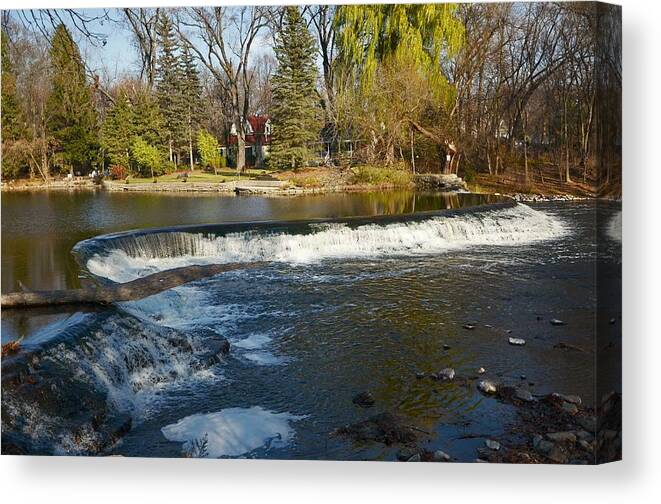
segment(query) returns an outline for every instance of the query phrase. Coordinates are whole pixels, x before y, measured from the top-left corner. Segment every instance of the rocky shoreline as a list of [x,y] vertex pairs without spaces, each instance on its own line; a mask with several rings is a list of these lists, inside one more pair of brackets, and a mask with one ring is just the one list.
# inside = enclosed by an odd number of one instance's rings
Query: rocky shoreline
[[[517,421],[505,426],[505,432],[495,438],[484,436],[484,445],[476,449],[474,462],[541,464],[597,464],[615,461],[622,459],[621,394],[611,392],[602,398],[597,409],[585,407],[580,397],[555,393],[537,397],[531,394],[527,389],[500,384],[489,380],[481,380],[476,376],[456,378],[453,372],[432,378],[443,381],[452,380],[462,381],[467,387],[474,387],[488,399],[510,405],[515,408]],[[340,427],[331,432],[331,436],[340,436],[359,443],[374,442],[397,448],[394,459],[405,462],[443,462],[458,461],[455,457],[441,450],[431,450],[426,445],[435,438],[434,434],[412,425],[395,413],[384,411],[357,422]],[[373,401],[368,404],[357,404],[363,407],[372,407]]]

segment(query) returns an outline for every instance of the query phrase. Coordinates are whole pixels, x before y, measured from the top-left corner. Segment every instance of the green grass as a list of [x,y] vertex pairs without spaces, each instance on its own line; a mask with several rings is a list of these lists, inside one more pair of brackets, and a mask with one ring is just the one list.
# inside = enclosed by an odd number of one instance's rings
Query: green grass
[[[204,183],[216,183],[227,182],[241,179],[242,180],[270,173],[270,170],[258,169],[246,169],[240,177],[237,174],[236,170],[226,168],[219,171],[217,175],[212,172],[208,172],[200,170],[195,170],[188,173],[187,183],[195,182]],[[158,183],[181,183],[182,179],[176,177],[182,172],[175,172],[156,177]],[[131,176],[129,179],[129,184],[148,183],[153,183],[152,177],[137,177]],[[125,183],[123,180],[118,182]]]
[[407,186],[412,183],[412,175],[409,171],[394,167],[379,167],[364,165],[366,166],[358,166],[353,169],[352,183],[357,184],[382,185]]

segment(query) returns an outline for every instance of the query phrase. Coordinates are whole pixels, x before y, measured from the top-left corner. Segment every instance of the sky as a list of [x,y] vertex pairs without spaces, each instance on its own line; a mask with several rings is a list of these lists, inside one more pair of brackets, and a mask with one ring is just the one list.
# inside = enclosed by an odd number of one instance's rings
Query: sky
[[[108,79],[112,80],[122,75],[138,73],[140,69],[139,56],[137,50],[133,45],[131,33],[125,24],[123,14],[120,9],[105,9],[111,20],[101,20],[92,22],[88,26],[91,31],[104,36],[106,41],[105,45],[97,41],[92,41],[85,37],[74,29],[71,30],[72,35],[78,44],[81,52],[90,70],[98,74],[102,79]],[[265,35],[253,49],[253,58],[257,57],[262,53],[272,51],[269,37]],[[90,17],[102,16],[104,9],[78,9],[78,11]],[[67,16],[62,17],[68,22]],[[70,28],[71,24],[67,23]]]

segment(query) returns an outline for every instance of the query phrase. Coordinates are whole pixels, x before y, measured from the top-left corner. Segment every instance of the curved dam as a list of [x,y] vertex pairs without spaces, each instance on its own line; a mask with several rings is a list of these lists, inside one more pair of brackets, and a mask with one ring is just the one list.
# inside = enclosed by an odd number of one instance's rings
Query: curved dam
[[116,282],[126,282],[155,272],[193,264],[228,263],[261,261],[295,264],[309,264],[332,259],[395,257],[435,254],[454,249],[481,245],[514,246],[562,236],[567,231],[561,222],[543,213],[505,198],[492,198],[482,204],[451,209],[416,212],[408,214],[295,221],[279,221],[223,224],[144,230],[100,236],[77,244],[74,251],[82,267],[96,277]]

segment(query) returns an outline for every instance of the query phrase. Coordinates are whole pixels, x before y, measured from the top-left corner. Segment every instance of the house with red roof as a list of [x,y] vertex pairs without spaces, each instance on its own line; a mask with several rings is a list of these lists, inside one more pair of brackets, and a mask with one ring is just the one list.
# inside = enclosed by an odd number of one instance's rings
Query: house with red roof
[[[252,115],[247,118],[245,143],[246,157],[246,166],[263,167],[265,161],[268,157],[271,141],[271,122],[269,116],[265,115]],[[236,126],[232,124],[228,141],[230,151],[237,149],[237,139]]]

